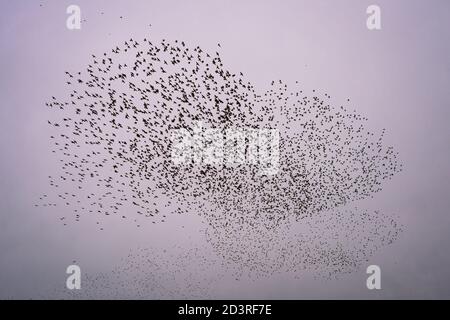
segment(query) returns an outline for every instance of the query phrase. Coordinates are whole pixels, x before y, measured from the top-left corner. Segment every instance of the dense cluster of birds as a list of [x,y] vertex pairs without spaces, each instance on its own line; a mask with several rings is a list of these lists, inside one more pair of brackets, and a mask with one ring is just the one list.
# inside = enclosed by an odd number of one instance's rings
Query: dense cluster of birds
[[309,218],[304,219],[294,227],[290,223],[266,233],[252,233],[247,230],[233,231],[222,229],[207,229],[208,239],[222,256],[225,269],[232,271],[236,278],[249,278],[254,279],[270,277],[275,274],[290,274],[295,278],[302,278],[306,273],[321,279],[336,279],[343,275],[360,270],[362,264],[366,262],[381,248],[395,242],[403,228],[394,216],[377,211],[372,211],[356,207],[335,209],[329,212]]
[[[64,225],[92,216],[102,231],[105,219],[116,216],[141,226],[144,218],[156,224],[166,222],[169,214],[197,214],[207,222],[207,237],[219,255],[244,270],[257,274],[266,274],[294,268],[320,268],[330,273],[350,270],[373,253],[375,249],[394,240],[400,229],[395,222],[380,213],[361,210],[343,210],[345,206],[354,201],[369,198],[382,189],[383,183],[402,170],[395,150],[383,142],[384,130],[377,135],[368,129],[366,118],[341,105],[333,105],[330,95],[318,91],[304,92],[298,82],[289,86],[281,80],[273,81],[269,89],[261,92],[241,74],[226,70],[219,52],[211,54],[198,47],[189,47],[184,41],[159,41],[130,39],[108,52],[93,56],[86,69],[78,72],[67,72],[67,97],[53,97],[46,105],[53,111],[48,123],[53,131],[54,153],[59,156],[61,173],[49,176],[50,185],[56,188],[56,197],[44,194],[39,205],[52,207],[59,204],[73,209],[73,216],[59,217]],[[171,130],[183,128],[191,132],[198,120],[208,127],[225,131],[230,128],[277,129],[280,133],[279,172],[275,175],[261,175],[258,162],[232,165],[195,163],[174,164],[171,157]],[[325,239],[324,234],[337,234],[358,245],[356,251],[336,240],[335,244]],[[303,234],[293,236],[295,222],[308,227]]]

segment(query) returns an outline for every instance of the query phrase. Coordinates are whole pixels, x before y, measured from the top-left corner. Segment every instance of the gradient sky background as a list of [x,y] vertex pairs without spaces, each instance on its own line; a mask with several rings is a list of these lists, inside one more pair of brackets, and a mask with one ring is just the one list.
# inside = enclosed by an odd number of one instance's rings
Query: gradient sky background
[[[89,63],[91,54],[101,53],[130,38],[179,39],[213,52],[220,41],[223,62],[229,70],[240,71],[260,89],[267,89],[272,80],[281,79],[289,83],[299,79],[305,89],[318,88],[327,92],[338,102],[349,98],[357,112],[369,118],[369,128],[387,130],[386,142],[395,146],[404,165],[404,171],[385,184],[382,192],[363,206],[396,214],[404,227],[401,237],[392,245],[382,249],[368,263],[380,265],[382,272],[382,290],[367,290],[365,266],[359,271],[334,280],[316,279],[307,275],[297,280],[282,276],[257,281],[225,282],[218,286],[216,298],[450,298],[450,128],[450,2],[446,0],[420,1],[311,0],[302,1],[12,1],[1,0],[0,27],[1,50],[0,57],[0,298],[37,298],[55,287],[65,285],[65,269],[75,259],[84,272],[108,271],[132,248],[138,246],[159,246],[191,240],[201,242],[199,219],[185,218],[188,227],[185,233],[174,232],[175,221],[152,230],[114,222],[101,235],[93,225],[82,223],[63,227],[54,211],[33,207],[39,196],[49,188],[47,177],[58,162],[51,155],[45,101],[64,90],[64,71],[82,69]],[[382,9],[382,31],[369,31],[366,27],[366,7],[377,3]],[[80,5],[83,19],[82,30],[71,31],[66,28],[66,7],[71,4]]]

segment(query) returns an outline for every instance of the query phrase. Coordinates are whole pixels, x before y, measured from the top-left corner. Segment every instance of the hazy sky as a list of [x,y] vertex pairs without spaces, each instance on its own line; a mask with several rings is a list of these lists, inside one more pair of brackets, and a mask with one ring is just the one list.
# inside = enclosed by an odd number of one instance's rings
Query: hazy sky
[[[365,207],[394,213],[404,226],[404,232],[394,244],[379,251],[368,264],[378,264],[382,271],[382,291],[366,289],[365,265],[357,272],[331,280],[318,279],[308,276],[294,280],[287,275],[262,280],[220,284],[215,294],[219,298],[450,298],[450,196],[450,125],[450,2],[446,0],[423,1],[374,1],[356,0],[326,1],[80,1],[1,1],[0,26],[1,49],[0,54],[0,121],[0,298],[36,298],[44,295],[51,296],[52,288],[64,287],[66,267],[75,259],[83,270],[91,273],[106,272],[118,264],[131,248],[182,243],[188,239],[202,243],[200,219],[189,219],[186,234],[174,234],[172,227],[180,222],[174,221],[159,228],[137,230],[134,226],[111,222],[111,227],[100,234],[95,226],[85,223],[64,227],[58,220],[59,212],[32,207],[40,195],[48,189],[48,176],[58,163],[52,155],[46,123],[48,112],[44,102],[64,89],[64,71],[86,68],[92,53],[101,53],[130,38],[179,39],[213,52],[220,41],[222,58],[228,69],[243,72],[254,85],[265,90],[272,80],[281,79],[287,82],[300,81],[306,89],[319,88],[326,91],[337,101],[350,100],[357,112],[369,118],[371,129],[387,129],[386,139],[399,153],[405,168],[372,199],[363,203]],[[80,5],[83,22],[81,30],[70,31],[66,27],[66,7],[71,4]],[[366,7],[377,3],[381,8],[382,30],[370,32],[366,27]]]

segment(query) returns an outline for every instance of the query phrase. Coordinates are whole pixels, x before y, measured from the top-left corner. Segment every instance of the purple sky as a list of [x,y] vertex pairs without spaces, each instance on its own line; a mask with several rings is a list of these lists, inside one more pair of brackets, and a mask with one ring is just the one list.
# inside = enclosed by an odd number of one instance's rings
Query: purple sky
[[[448,123],[450,119],[450,1],[371,1],[359,0],[325,1],[83,1],[2,1],[0,20],[0,93],[1,97],[0,118],[0,298],[33,298],[48,294],[56,286],[64,287],[65,269],[75,259],[85,271],[94,273],[111,270],[131,248],[138,246],[163,246],[188,240],[202,243],[200,219],[189,219],[185,234],[174,234],[170,223],[150,231],[115,222],[101,234],[88,222],[64,227],[56,220],[60,213],[32,207],[40,195],[48,190],[47,176],[58,163],[52,156],[46,119],[49,113],[44,104],[53,95],[64,92],[64,71],[84,69],[92,53],[101,53],[130,38],[179,39],[213,52],[220,41],[222,58],[229,69],[243,72],[250,81],[262,90],[267,88],[272,80],[281,79],[287,82],[300,81],[305,89],[319,88],[328,92],[336,102],[349,98],[357,112],[369,118],[371,129],[387,128],[386,140],[398,150],[405,169],[385,185],[383,191],[370,200],[360,203],[364,207],[395,213],[404,226],[404,232],[394,244],[379,251],[367,264],[378,264],[382,271],[382,291],[367,291],[365,265],[360,271],[331,280],[316,279],[308,275],[295,280],[286,275],[262,280],[220,284],[215,294],[221,298],[450,298],[450,196],[450,131]],[[66,7],[71,4],[80,5],[84,20],[81,31],[71,31],[66,28]],[[382,31],[369,31],[366,27],[366,7],[371,4],[379,4],[382,14]]]

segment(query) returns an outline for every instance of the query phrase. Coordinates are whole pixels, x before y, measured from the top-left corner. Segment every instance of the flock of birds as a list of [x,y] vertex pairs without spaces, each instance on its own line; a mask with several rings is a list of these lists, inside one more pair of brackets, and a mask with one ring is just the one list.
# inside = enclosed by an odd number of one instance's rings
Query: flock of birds
[[190,247],[175,245],[163,247],[141,247],[130,250],[126,257],[122,258],[119,264],[110,270],[102,272],[88,272],[82,274],[81,290],[67,290],[59,286],[49,293],[50,297],[58,297],[64,299],[188,299],[202,299],[215,297],[217,289],[216,284],[224,279],[225,274],[214,271],[223,270],[220,259],[213,257],[206,259],[205,254],[208,248],[189,242]]
[[[245,245],[240,244],[247,251],[224,260],[211,250],[216,246],[208,246],[189,241],[180,245],[157,247],[148,246],[131,249],[126,257],[112,269],[95,272],[89,269],[87,273],[82,273],[81,290],[67,290],[58,285],[48,296],[66,299],[222,299],[229,296],[229,292],[221,290],[224,286],[238,290],[236,284],[261,279],[267,279],[276,269],[278,274],[289,274],[296,278],[311,276],[320,279],[338,278],[340,275],[357,271],[361,263],[374,254],[378,249],[393,242],[401,228],[390,215],[353,208],[336,211],[332,216],[320,215],[312,219],[306,219],[301,232],[297,231],[289,233],[279,228],[276,240],[272,237],[247,239]],[[218,238],[212,238],[213,241],[225,241],[222,246],[235,246],[226,248],[230,253],[239,250],[239,243]]]
[[[284,270],[317,269],[329,274],[348,272],[365,260],[378,248],[395,240],[401,228],[390,218],[380,213],[356,209],[346,211],[344,207],[353,201],[370,198],[381,189],[383,184],[402,169],[394,148],[384,145],[384,130],[377,135],[368,129],[366,118],[341,106],[333,106],[330,94],[315,91],[304,93],[298,82],[290,86],[280,80],[272,82],[269,90],[260,93],[241,73],[234,73],[226,69],[218,52],[211,54],[198,47],[190,47],[183,41],[161,41],[129,39],[109,52],[93,56],[85,71],[67,72],[67,97],[53,98],[46,104],[52,111],[48,123],[52,130],[53,152],[59,156],[61,172],[48,178],[56,193],[42,196],[39,206],[52,207],[62,205],[72,209],[73,215],[59,217],[64,225],[91,217],[102,231],[105,221],[114,217],[133,222],[140,228],[145,220],[157,224],[166,222],[169,214],[197,214],[205,220],[207,238],[219,256],[242,271],[255,275],[265,275]],[[280,166],[277,175],[261,175],[257,164],[244,163],[232,166],[189,163],[175,166],[171,158],[171,130],[182,128],[190,131],[198,120],[208,127],[224,131],[230,128],[278,129],[280,133]],[[303,234],[295,234],[296,223],[305,226]],[[335,234],[345,238],[341,242]]]

